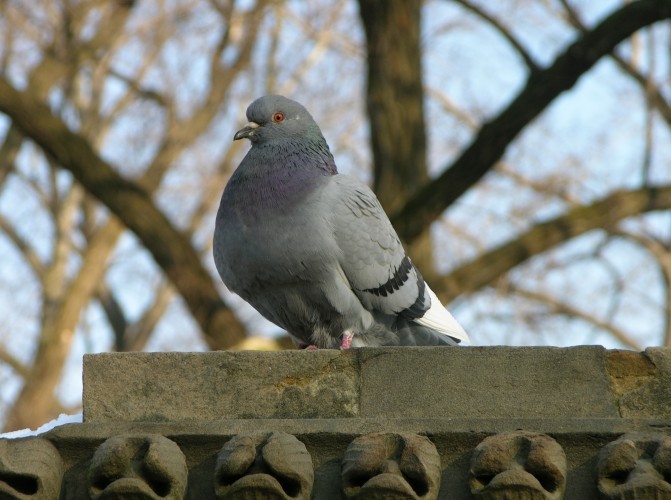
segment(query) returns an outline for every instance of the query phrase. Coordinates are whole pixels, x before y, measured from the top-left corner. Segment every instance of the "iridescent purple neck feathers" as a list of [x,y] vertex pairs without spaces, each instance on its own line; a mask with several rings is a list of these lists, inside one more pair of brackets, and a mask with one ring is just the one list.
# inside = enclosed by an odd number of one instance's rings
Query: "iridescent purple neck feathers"
[[223,194],[232,207],[236,207],[245,214],[244,218],[258,219],[268,212],[286,210],[301,202],[324,178],[338,174],[334,160],[323,138],[321,144],[317,141],[306,141],[300,146],[289,139],[253,146],[232,176]]

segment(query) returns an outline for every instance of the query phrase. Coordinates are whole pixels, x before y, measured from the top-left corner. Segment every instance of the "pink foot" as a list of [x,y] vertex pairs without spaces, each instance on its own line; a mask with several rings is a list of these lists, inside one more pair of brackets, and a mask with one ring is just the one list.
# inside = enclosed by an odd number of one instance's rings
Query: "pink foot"
[[340,345],[341,350],[343,350],[350,349],[352,341],[353,335],[353,333],[348,330],[343,333],[343,335],[341,341],[341,347]]
[[296,347],[300,350],[315,350],[319,349],[318,347],[314,345],[310,345],[302,343],[298,343]]

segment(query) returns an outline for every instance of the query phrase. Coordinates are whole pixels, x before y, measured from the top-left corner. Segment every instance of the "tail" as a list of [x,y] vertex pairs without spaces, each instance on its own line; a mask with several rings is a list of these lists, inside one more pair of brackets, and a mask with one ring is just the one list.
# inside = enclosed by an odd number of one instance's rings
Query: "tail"
[[440,335],[446,336],[450,338],[454,344],[458,343],[462,341],[470,343],[470,338],[463,328],[441,303],[433,291],[426,284],[426,290],[431,300],[431,306],[422,317],[413,319],[414,322]]
[[454,346],[463,341],[470,343],[470,338],[463,328],[441,303],[435,294],[427,285],[425,289],[425,299],[430,298],[430,306],[421,317],[410,317],[402,315],[391,315],[373,311],[374,323],[368,330],[355,335],[352,343],[352,347],[375,346]]
[[405,318],[399,318],[396,323],[396,332],[398,340],[398,345],[405,346],[456,346],[460,341],[452,337],[433,329],[419,324],[415,322],[417,320],[409,320]]
[[445,334],[419,324],[407,317],[376,314],[375,322],[369,329],[354,336],[351,347],[380,346],[454,346],[459,342]]

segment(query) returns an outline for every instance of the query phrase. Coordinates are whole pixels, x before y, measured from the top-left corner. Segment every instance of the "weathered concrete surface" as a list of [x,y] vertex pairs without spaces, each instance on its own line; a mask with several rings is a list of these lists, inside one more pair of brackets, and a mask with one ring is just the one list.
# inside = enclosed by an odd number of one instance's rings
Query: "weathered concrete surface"
[[401,348],[366,348],[347,351],[327,350],[314,351],[179,353],[123,353],[86,356],[84,362],[84,417],[86,422],[125,421],[182,421],[231,419],[326,418],[544,418],[671,418],[671,350],[658,348],[639,353],[624,351],[609,351],[596,345],[570,348],[535,347]]
[[291,418],[297,415],[307,418],[328,418],[358,416],[358,375],[356,355],[332,350],[315,352],[284,351],[278,352],[141,353],[103,354],[84,357],[84,417],[86,421],[164,421],[209,420],[236,418]]
[[469,417],[478,418],[497,416],[501,418],[550,416],[555,417],[617,417],[618,413],[615,395],[611,391],[605,368],[605,349],[596,346],[565,349],[548,347],[519,348],[511,347],[482,347],[435,349],[430,348],[398,349],[366,349],[360,351],[361,380],[361,416],[416,417]]
[[671,418],[671,348],[649,348],[643,353],[624,351],[611,351],[609,355],[608,372],[614,388],[619,398],[619,407],[622,417],[631,418]]

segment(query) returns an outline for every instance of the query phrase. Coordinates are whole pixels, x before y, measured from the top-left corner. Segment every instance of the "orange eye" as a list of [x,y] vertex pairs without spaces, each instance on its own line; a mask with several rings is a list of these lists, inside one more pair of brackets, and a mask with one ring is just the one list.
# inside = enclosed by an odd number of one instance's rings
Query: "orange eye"
[[280,112],[278,112],[274,114],[272,118],[275,123],[281,123],[285,118],[284,114]]

